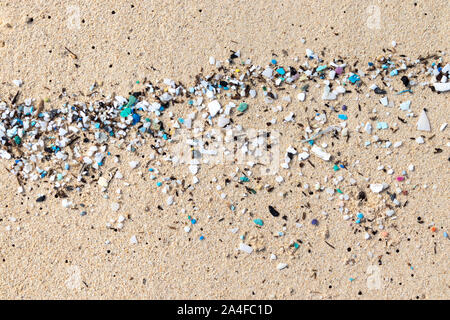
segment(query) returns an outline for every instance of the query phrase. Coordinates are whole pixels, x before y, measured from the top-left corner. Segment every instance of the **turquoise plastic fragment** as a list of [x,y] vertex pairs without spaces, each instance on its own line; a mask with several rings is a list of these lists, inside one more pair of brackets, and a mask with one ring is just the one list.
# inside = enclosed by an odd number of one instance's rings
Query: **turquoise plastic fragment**
[[127,117],[132,114],[132,109],[130,107],[126,107],[125,109],[121,111],[120,116],[125,118],[126,117]]
[[243,112],[247,110],[248,106],[248,104],[243,102],[242,102],[237,109],[239,112]]
[[263,220],[259,219],[255,219],[254,222],[256,224],[260,226],[263,226],[264,224]]

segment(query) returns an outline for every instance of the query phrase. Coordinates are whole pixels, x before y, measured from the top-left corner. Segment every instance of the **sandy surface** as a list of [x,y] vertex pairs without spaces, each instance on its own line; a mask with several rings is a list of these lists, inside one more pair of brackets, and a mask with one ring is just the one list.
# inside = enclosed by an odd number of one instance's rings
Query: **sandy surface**
[[[395,221],[389,224],[389,239],[383,239],[378,235],[369,241],[363,239],[364,230],[343,220],[334,203],[322,195],[319,199],[304,196],[297,184],[323,182],[324,176],[336,177],[329,165],[315,161],[316,168],[306,165],[300,178],[298,165],[290,173],[279,171],[286,181],[278,186],[271,175],[250,186],[258,190],[256,195],[241,199],[242,190],[222,182],[234,166],[203,167],[197,175],[201,182],[193,192],[186,191],[177,198],[175,205],[166,206],[166,197],[148,177],[148,166],[130,170],[128,162],[136,159],[146,163],[152,150],[145,146],[132,153],[112,147],[111,154],[121,154],[121,163],[107,162],[104,169],[119,168],[125,178],[109,185],[110,199],[104,199],[97,184],[88,185],[80,193],[72,192],[69,199],[78,206],[70,210],[63,208],[51,185],[43,181],[19,196],[17,180],[7,171],[8,161],[0,159],[2,198],[0,202],[0,297],[5,299],[70,298],[228,299],[232,298],[267,299],[449,299],[448,242],[441,234],[448,229],[449,198],[448,131],[439,132],[441,123],[450,122],[448,94],[434,94],[427,88],[422,88],[409,97],[414,113],[426,107],[433,131],[423,134],[427,143],[420,145],[409,138],[420,135],[415,129],[416,119],[408,120],[396,134],[385,134],[393,142],[402,140],[405,144],[388,156],[381,148],[362,148],[357,135],[351,136],[348,142],[334,147],[333,153],[341,152],[348,165],[360,161],[353,169],[363,175],[355,178],[364,188],[368,183],[361,178],[370,176],[372,181],[394,181],[393,177],[376,168],[381,165],[391,166],[397,174],[413,163],[416,170],[408,176],[407,195],[400,200],[408,202]],[[90,86],[96,82],[101,93],[128,96],[130,92],[141,89],[145,79],[171,78],[190,86],[199,72],[209,73],[212,69],[208,62],[210,56],[223,60],[228,58],[231,50],[241,50],[243,59],[250,58],[254,64],[267,65],[274,56],[282,64],[289,65],[297,55],[303,61],[306,47],[312,49],[326,59],[340,56],[365,66],[397,41],[396,53],[413,58],[450,51],[448,39],[450,6],[447,1],[373,1],[374,8],[357,1],[268,1],[235,1],[225,4],[221,1],[105,1],[31,1],[25,2],[0,0],[0,99],[7,100],[18,92],[12,80],[23,79],[19,100],[31,97],[51,100],[45,107],[57,107],[67,100],[59,98],[63,88],[87,101]],[[287,104],[281,114],[263,113],[263,99],[259,98],[251,105],[258,106],[237,120],[245,126],[262,126],[273,117],[280,119],[274,129],[283,133],[282,152],[291,144],[298,145],[302,131],[294,125],[283,125],[282,120],[291,110],[303,114],[297,103]],[[359,102],[367,112],[362,119],[354,119],[358,103],[349,98],[349,129],[370,117],[367,113],[375,107],[381,108],[377,98],[361,95]],[[159,176],[193,180],[186,167],[173,167],[164,163],[159,168]],[[249,255],[237,251],[242,233],[264,248]],[[314,116],[314,108],[322,108],[319,89],[312,88],[307,100],[311,108],[304,118]],[[381,280],[381,289],[370,289],[366,282],[374,265]],[[120,215],[126,216],[123,229],[115,231],[105,226]],[[289,219],[274,218],[268,213],[267,206],[272,205]],[[267,183],[277,186],[272,193],[257,189]],[[299,239],[303,242],[293,254],[288,244]],[[110,207],[113,200],[121,203],[120,211],[114,213]],[[232,201],[239,201],[239,210],[233,212],[228,208]],[[264,228],[255,228],[254,218],[264,219]],[[37,194],[46,194],[48,198],[44,203],[36,203]],[[403,114],[396,107],[385,120]],[[192,226],[186,216],[191,214],[199,222]],[[279,262],[288,263],[288,269],[276,270]],[[321,220],[318,228],[310,224],[312,217]],[[79,216],[81,202],[85,205],[86,216]],[[367,194],[375,209],[377,196]],[[274,237],[285,226],[286,237]],[[175,118],[187,111],[176,107]],[[393,96],[396,106],[406,98]],[[187,224],[193,228],[189,234],[182,230]],[[136,236],[138,244],[130,244],[131,236]],[[322,210],[331,213],[325,220],[321,214]],[[76,26],[78,9],[80,13],[80,28]],[[435,148],[443,148],[443,153],[433,154]],[[271,253],[277,254],[277,260],[270,261]],[[235,234],[229,231],[237,226],[240,230]],[[221,192],[228,193],[224,201],[220,196]],[[289,90],[294,100],[297,90]],[[224,190],[217,191],[216,184],[221,184]],[[123,190],[119,200],[116,188]],[[241,208],[248,208],[247,214],[241,214]],[[438,230],[430,232],[432,222]]]

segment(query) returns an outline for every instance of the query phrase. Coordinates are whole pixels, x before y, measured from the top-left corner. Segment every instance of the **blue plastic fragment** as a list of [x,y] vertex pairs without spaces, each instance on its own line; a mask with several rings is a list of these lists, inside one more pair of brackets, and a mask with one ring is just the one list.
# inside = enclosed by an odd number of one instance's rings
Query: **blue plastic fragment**
[[132,121],[132,125],[134,125],[138,123],[140,121],[141,117],[139,114],[135,113],[133,113],[132,116],[133,120]]
[[395,69],[390,72],[390,76],[394,76],[398,75],[398,71],[399,70]]
[[283,75],[287,72],[283,69],[285,68],[279,68],[275,71],[281,75]]
[[352,74],[349,78],[349,81],[354,84],[359,81],[360,81],[360,77],[356,74]]

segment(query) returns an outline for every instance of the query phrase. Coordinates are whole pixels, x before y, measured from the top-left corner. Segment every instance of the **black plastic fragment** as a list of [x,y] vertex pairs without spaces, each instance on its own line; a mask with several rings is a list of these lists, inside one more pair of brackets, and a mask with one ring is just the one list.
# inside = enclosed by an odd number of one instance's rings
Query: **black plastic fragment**
[[281,214],[273,207],[269,205],[269,212],[273,215],[271,216],[277,217]]

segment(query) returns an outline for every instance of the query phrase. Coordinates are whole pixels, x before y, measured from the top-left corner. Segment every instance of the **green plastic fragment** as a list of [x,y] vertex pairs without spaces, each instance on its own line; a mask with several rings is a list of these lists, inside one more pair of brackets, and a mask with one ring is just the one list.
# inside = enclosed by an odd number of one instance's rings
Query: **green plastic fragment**
[[20,145],[22,140],[21,139],[19,136],[16,136],[15,135],[14,140],[17,145]]
[[243,112],[247,110],[248,106],[248,104],[243,102],[242,102],[237,109],[239,112]]
[[341,194],[343,194],[343,192],[338,188],[336,191]]
[[240,181],[244,182],[248,182],[249,180],[249,178],[244,176],[243,176],[239,178],[240,180]]
[[129,107],[133,106],[136,102],[137,100],[135,96],[134,95],[130,95],[128,103],[126,106],[126,108]]

